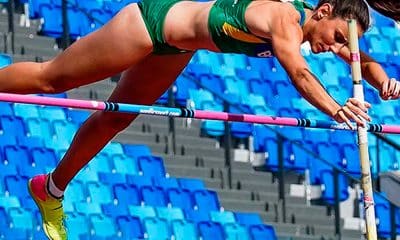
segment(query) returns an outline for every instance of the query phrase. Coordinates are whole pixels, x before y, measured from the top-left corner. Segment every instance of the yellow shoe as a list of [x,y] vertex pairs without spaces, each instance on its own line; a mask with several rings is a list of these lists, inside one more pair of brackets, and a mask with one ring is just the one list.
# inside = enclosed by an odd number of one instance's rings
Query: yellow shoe
[[67,240],[67,235],[66,230],[64,224],[65,215],[63,209],[62,203],[62,199],[58,199],[54,198],[47,193],[46,189],[47,175],[39,175],[30,179],[28,185],[29,191],[31,196],[37,205],[40,211],[42,217],[43,227],[45,233],[50,240]]

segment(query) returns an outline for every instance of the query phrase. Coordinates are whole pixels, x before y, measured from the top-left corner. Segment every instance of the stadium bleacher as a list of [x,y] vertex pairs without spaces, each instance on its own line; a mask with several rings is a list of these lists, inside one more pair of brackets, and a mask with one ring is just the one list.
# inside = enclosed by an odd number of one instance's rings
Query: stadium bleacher
[[[126,131],[139,138],[127,140],[122,136],[106,146],[78,175],[67,188],[64,205],[67,216],[66,222],[70,239],[253,239],[334,239],[333,223],[327,209],[334,204],[333,169],[310,155],[308,151],[317,153],[326,160],[357,178],[361,174],[355,136],[348,132],[272,127],[235,123],[229,124],[233,138],[250,140],[247,148],[263,157],[263,164],[268,173],[256,172],[247,164],[247,169],[238,168],[234,174],[237,188],[227,190],[223,156],[216,140],[225,134],[225,125],[218,121],[194,122],[188,127],[182,123],[178,130],[197,144],[192,146],[183,139],[180,153],[172,156],[167,152],[172,147],[153,136],[165,136],[165,121],[153,118],[150,124],[146,118]],[[25,190],[28,177],[53,169],[66,150],[79,126],[87,119],[89,112],[69,109],[18,104],[0,103],[0,183],[0,239],[44,239],[39,212]],[[230,104],[228,111],[281,116],[327,119],[324,115],[302,99],[292,86],[288,77],[276,59],[254,59],[242,55],[220,54],[199,50],[174,85],[176,105],[209,110],[224,111],[222,98]],[[277,197],[277,185],[273,179],[278,169],[277,134],[281,134],[289,140],[284,143],[284,168],[301,176],[310,171],[310,183],[321,188],[320,205],[308,206],[304,198],[288,196],[290,222],[284,222]],[[397,55],[400,51],[400,31],[394,23],[374,13],[374,26],[361,40],[361,48],[382,63],[390,76],[399,79],[400,67]],[[74,1],[68,0],[71,39],[77,39],[99,28],[132,0],[96,0]],[[351,96],[350,69],[330,54],[315,56],[308,54],[305,58],[330,92],[340,102]],[[61,0],[28,0],[29,16],[33,22],[42,22],[39,33],[48,38],[37,37],[39,42],[62,36]],[[388,146],[380,146],[379,151],[371,142],[370,153],[373,174],[376,179],[382,172],[399,170],[400,154]],[[376,91],[366,86],[366,100],[374,104],[371,113],[377,123],[395,123],[400,117],[400,107],[394,102],[381,102]],[[376,194],[376,205],[378,233],[381,238],[390,238],[389,206],[387,200]],[[95,85],[52,97],[87,97],[89,90],[104,94],[100,89],[112,89],[109,83],[99,87]],[[339,174],[340,202],[350,201],[352,187],[346,176]],[[56,54],[51,43],[46,50],[33,50],[29,53],[45,59]],[[13,60],[26,59],[18,55],[0,54],[0,68],[9,65]],[[345,239],[360,239],[360,229],[343,231]],[[167,103],[167,93],[157,103]],[[400,234],[400,222],[395,229]],[[32,41],[29,46],[36,48]],[[200,134],[209,138],[200,138]]]

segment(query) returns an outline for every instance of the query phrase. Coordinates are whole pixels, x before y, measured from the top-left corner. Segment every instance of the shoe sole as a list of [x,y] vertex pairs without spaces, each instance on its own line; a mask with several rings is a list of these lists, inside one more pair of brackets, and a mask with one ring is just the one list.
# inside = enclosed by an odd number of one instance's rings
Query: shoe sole
[[31,180],[32,180],[31,178],[28,182],[28,189],[31,196],[35,203],[39,209],[42,217],[42,223],[43,229],[46,234],[47,237],[51,240],[58,240],[48,236],[50,235],[47,230],[47,228],[44,223],[43,219],[44,213],[44,211],[39,203],[40,200],[38,200],[32,191],[31,186]]

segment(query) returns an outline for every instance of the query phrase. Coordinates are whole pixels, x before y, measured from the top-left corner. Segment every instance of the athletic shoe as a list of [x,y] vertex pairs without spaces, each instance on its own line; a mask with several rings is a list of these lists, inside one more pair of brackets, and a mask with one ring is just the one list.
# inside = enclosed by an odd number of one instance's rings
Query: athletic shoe
[[39,175],[30,179],[28,185],[29,191],[31,196],[40,210],[42,218],[42,222],[44,231],[48,238],[52,240],[66,240],[67,238],[66,230],[64,224],[65,215],[63,209],[62,203],[62,199],[57,199],[49,195],[46,189],[46,184],[48,180],[48,175]]

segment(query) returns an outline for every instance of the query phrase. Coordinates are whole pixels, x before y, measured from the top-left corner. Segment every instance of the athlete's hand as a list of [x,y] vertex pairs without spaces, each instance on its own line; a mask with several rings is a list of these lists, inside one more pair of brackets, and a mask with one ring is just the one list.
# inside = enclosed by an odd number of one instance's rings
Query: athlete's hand
[[390,100],[399,99],[400,97],[400,81],[395,80],[397,79],[391,78],[393,79],[389,79],[383,82],[382,87],[380,91],[380,95],[383,100]]
[[363,120],[370,121],[372,121],[370,117],[367,113],[368,108],[372,107],[371,106],[368,102],[364,102],[364,104],[363,104],[356,99],[354,98],[349,98],[346,103],[338,109],[333,117],[337,122],[341,123],[345,122],[351,130],[352,128],[353,130],[353,124],[352,126],[351,121],[352,121],[356,122],[358,126],[359,125],[365,127],[365,124]]

